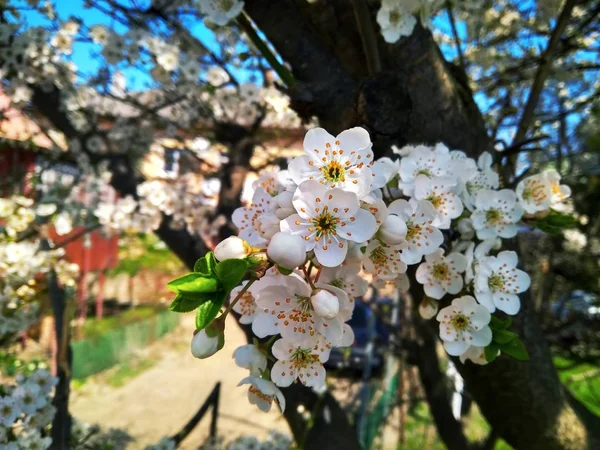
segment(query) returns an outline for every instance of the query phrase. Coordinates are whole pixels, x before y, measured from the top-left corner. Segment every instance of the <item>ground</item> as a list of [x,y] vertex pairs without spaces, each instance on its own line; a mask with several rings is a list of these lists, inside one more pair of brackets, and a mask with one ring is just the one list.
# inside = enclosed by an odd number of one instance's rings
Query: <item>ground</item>
[[[105,428],[120,428],[125,430],[137,440],[128,448],[137,449],[158,441],[161,437],[176,433],[202,405],[218,380],[222,383],[218,432],[229,440],[243,434],[266,437],[269,429],[290,433],[287,424],[275,407],[268,415],[261,412],[247,401],[247,387],[237,387],[238,382],[247,375],[248,371],[237,367],[232,360],[232,353],[237,346],[245,343],[245,338],[234,320],[227,321],[225,348],[207,360],[194,359],[189,351],[189,344],[194,327],[193,314],[182,315],[180,326],[173,332],[147,349],[136,358],[151,362],[140,366],[152,366],[123,382],[114,382],[119,369],[88,378],[82,386],[75,389],[70,406],[73,415],[81,421],[91,424],[98,424]],[[207,415],[180,447],[185,450],[198,447],[208,435],[210,415]]]

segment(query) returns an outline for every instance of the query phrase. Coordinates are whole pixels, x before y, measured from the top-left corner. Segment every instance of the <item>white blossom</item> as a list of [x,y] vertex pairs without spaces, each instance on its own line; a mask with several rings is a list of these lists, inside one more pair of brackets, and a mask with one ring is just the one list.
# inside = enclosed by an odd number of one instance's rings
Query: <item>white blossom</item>
[[478,304],[474,298],[470,296],[464,296],[453,300],[451,305],[440,310],[436,318],[440,324],[440,336],[448,353],[453,356],[459,356],[468,350],[470,346],[484,347],[490,344],[492,340],[492,332],[488,325],[491,319],[490,312],[484,307]]
[[506,313],[514,316],[520,309],[520,300],[518,294],[523,292],[529,288],[530,284],[530,278],[528,274],[518,269],[517,270],[518,258],[516,252],[510,251],[504,251],[499,253],[496,257],[492,256],[481,258],[477,267],[475,281],[475,295],[478,301],[487,308],[490,312],[494,312],[497,308]]

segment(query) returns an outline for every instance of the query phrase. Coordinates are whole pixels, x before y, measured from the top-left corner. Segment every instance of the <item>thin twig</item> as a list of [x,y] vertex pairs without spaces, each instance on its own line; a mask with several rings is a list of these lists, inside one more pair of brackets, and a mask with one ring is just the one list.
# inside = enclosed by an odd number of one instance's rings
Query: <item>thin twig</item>
[[453,35],[458,55],[460,65],[466,76],[466,64],[462,50],[457,28],[454,16],[452,10],[451,3],[447,1],[446,5],[446,9]]
[[257,279],[251,279],[238,293],[236,297],[232,300],[225,311],[222,316],[223,318],[226,317],[233,308],[233,307],[240,299],[246,292],[256,280]]
[[290,87],[295,83],[295,79],[288,69],[281,63],[277,59],[266,43],[263,41],[254,28],[250,20],[246,14],[244,12],[238,16],[237,23],[246,34],[259,51],[267,61],[271,67],[277,74],[281,80],[286,86]]
[[361,39],[369,74],[372,75],[381,71],[381,62],[377,42],[377,36],[374,29],[370,12],[365,0],[352,0],[353,9],[359,32]]
[[307,281],[313,290],[316,289],[316,288],[312,280],[311,279],[310,275],[307,271],[305,266],[302,266],[302,271]]
[[554,54],[560,41],[563,32],[568,24],[572,11],[578,0],[567,0],[558,18],[547,45],[546,49],[543,54],[536,72],[523,113],[519,122],[515,136],[513,140],[513,145],[523,140],[527,133],[534,116],[534,113],[543,89],[545,82],[551,71],[554,60]]

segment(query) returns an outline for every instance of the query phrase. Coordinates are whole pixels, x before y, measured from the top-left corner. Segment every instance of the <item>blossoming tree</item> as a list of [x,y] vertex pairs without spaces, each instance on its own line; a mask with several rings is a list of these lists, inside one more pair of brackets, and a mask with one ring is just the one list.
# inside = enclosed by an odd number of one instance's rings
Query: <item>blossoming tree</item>
[[[277,402],[304,448],[359,448],[340,407],[327,393],[319,403],[315,392],[326,386],[324,364],[332,348],[352,345],[351,317],[355,298],[366,293],[365,273],[375,286],[392,285],[400,292],[409,292],[424,320],[417,323],[418,341],[410,343],[440,436],[451,450],[471,447],[458,423],[451,415],[435,351],[436,333],[448,354],[464,363],[458,367],[473,397],[496,432],[517,449],[591,449],[599,444],[594,420],[562,390],[528,296],[530,277],[519,266],[518,231],[530,226],[545,230],[563,227],[571,219],[555,210],[571,193],[556,172],[532,173],[540,149],[549,149],[546,158],[561,158],[569,150],[573,119],[584,118],[597,98],[597,66],[590,55],[597,39],[598,3],[592,1],[486,2],[418,0],[349,1],[257,0],[148,2],[144,4],[113,0],[90,0],[85,3],[107,15],[127,31],[58,18],[49,4],[9,5],[2,23],[3,78],[15,104],[30,106],[41,122],[61,132],[68,140],[67,156],[87,171],[107,162],[112,184],[124,197],[117,206],[92,207],[103,225],[120,223],[124,216],[136,218],[134,226],[155,231],[194,272],[169,284],[176,296],[171,308],[182,313],[195,311],[197,331],[191,341],[192,354],[202,359],[218,352],[226,338],[225,317],[233,311],[260,341],[237,349],[234,362],[250,371],[240,384],[248,386],[249,400],[265,411]],[[208,229],[201,205],[185,202],[185,187],[165,196],[135,175],[135,161],[148,149],[158,129],[175,136],[201,123],[213,133],[215,140],[229,143],[229,161],[223,168],[219,198],[208,224],[222,214],[233,223],[219,230],[220,242],[211,253],[199,233]],[[250,204],[241,206],[241,188],[260,129],[270,117],[277,121],[319,120],[304,136],[304,154],[291,159],[286,171],[260,174]],[[97,44],[104,69],[81,84],[70,57],[75,40]],[[128,91],[115,69],[149,71],[154,94],[150,98]],[[216,51],[190,30],[201,19],[214,33],[220,46]],[[20,17],[31,9],[43,12],[49,26],[28,28]],[[294,406],[319,407],[309,430]],[[243,70],[263,74],[257,79],[265,88],[236,81]],[[115,104],[130,106],[134,114],[115,113]],[[266,66],[277,74],[279,90],[272,84]]]

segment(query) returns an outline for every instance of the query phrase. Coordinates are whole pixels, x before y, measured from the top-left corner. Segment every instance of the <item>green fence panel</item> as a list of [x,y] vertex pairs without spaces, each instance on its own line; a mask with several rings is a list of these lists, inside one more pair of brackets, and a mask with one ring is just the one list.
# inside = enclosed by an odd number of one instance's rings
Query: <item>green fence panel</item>
[[364,426],[364,431],[362,435],[362,448],[366,449],[370,449],[378,433],[381,426],[386,420],[390,410],[390,407],[393,403],[398,391],[398,377],[395,373],[391,378],[386,388],[381,394],[373,406],[369,411]]
[[73,357],[72,374],[73,378],[83,378],[109,368],[114,365],[127,359],[135,352],[144,348],[174,329],[179,323],[179,314],[168,311],[163,311],[148,319],[118,329],[112,330],[101,336],[76,341],[72,343]]

